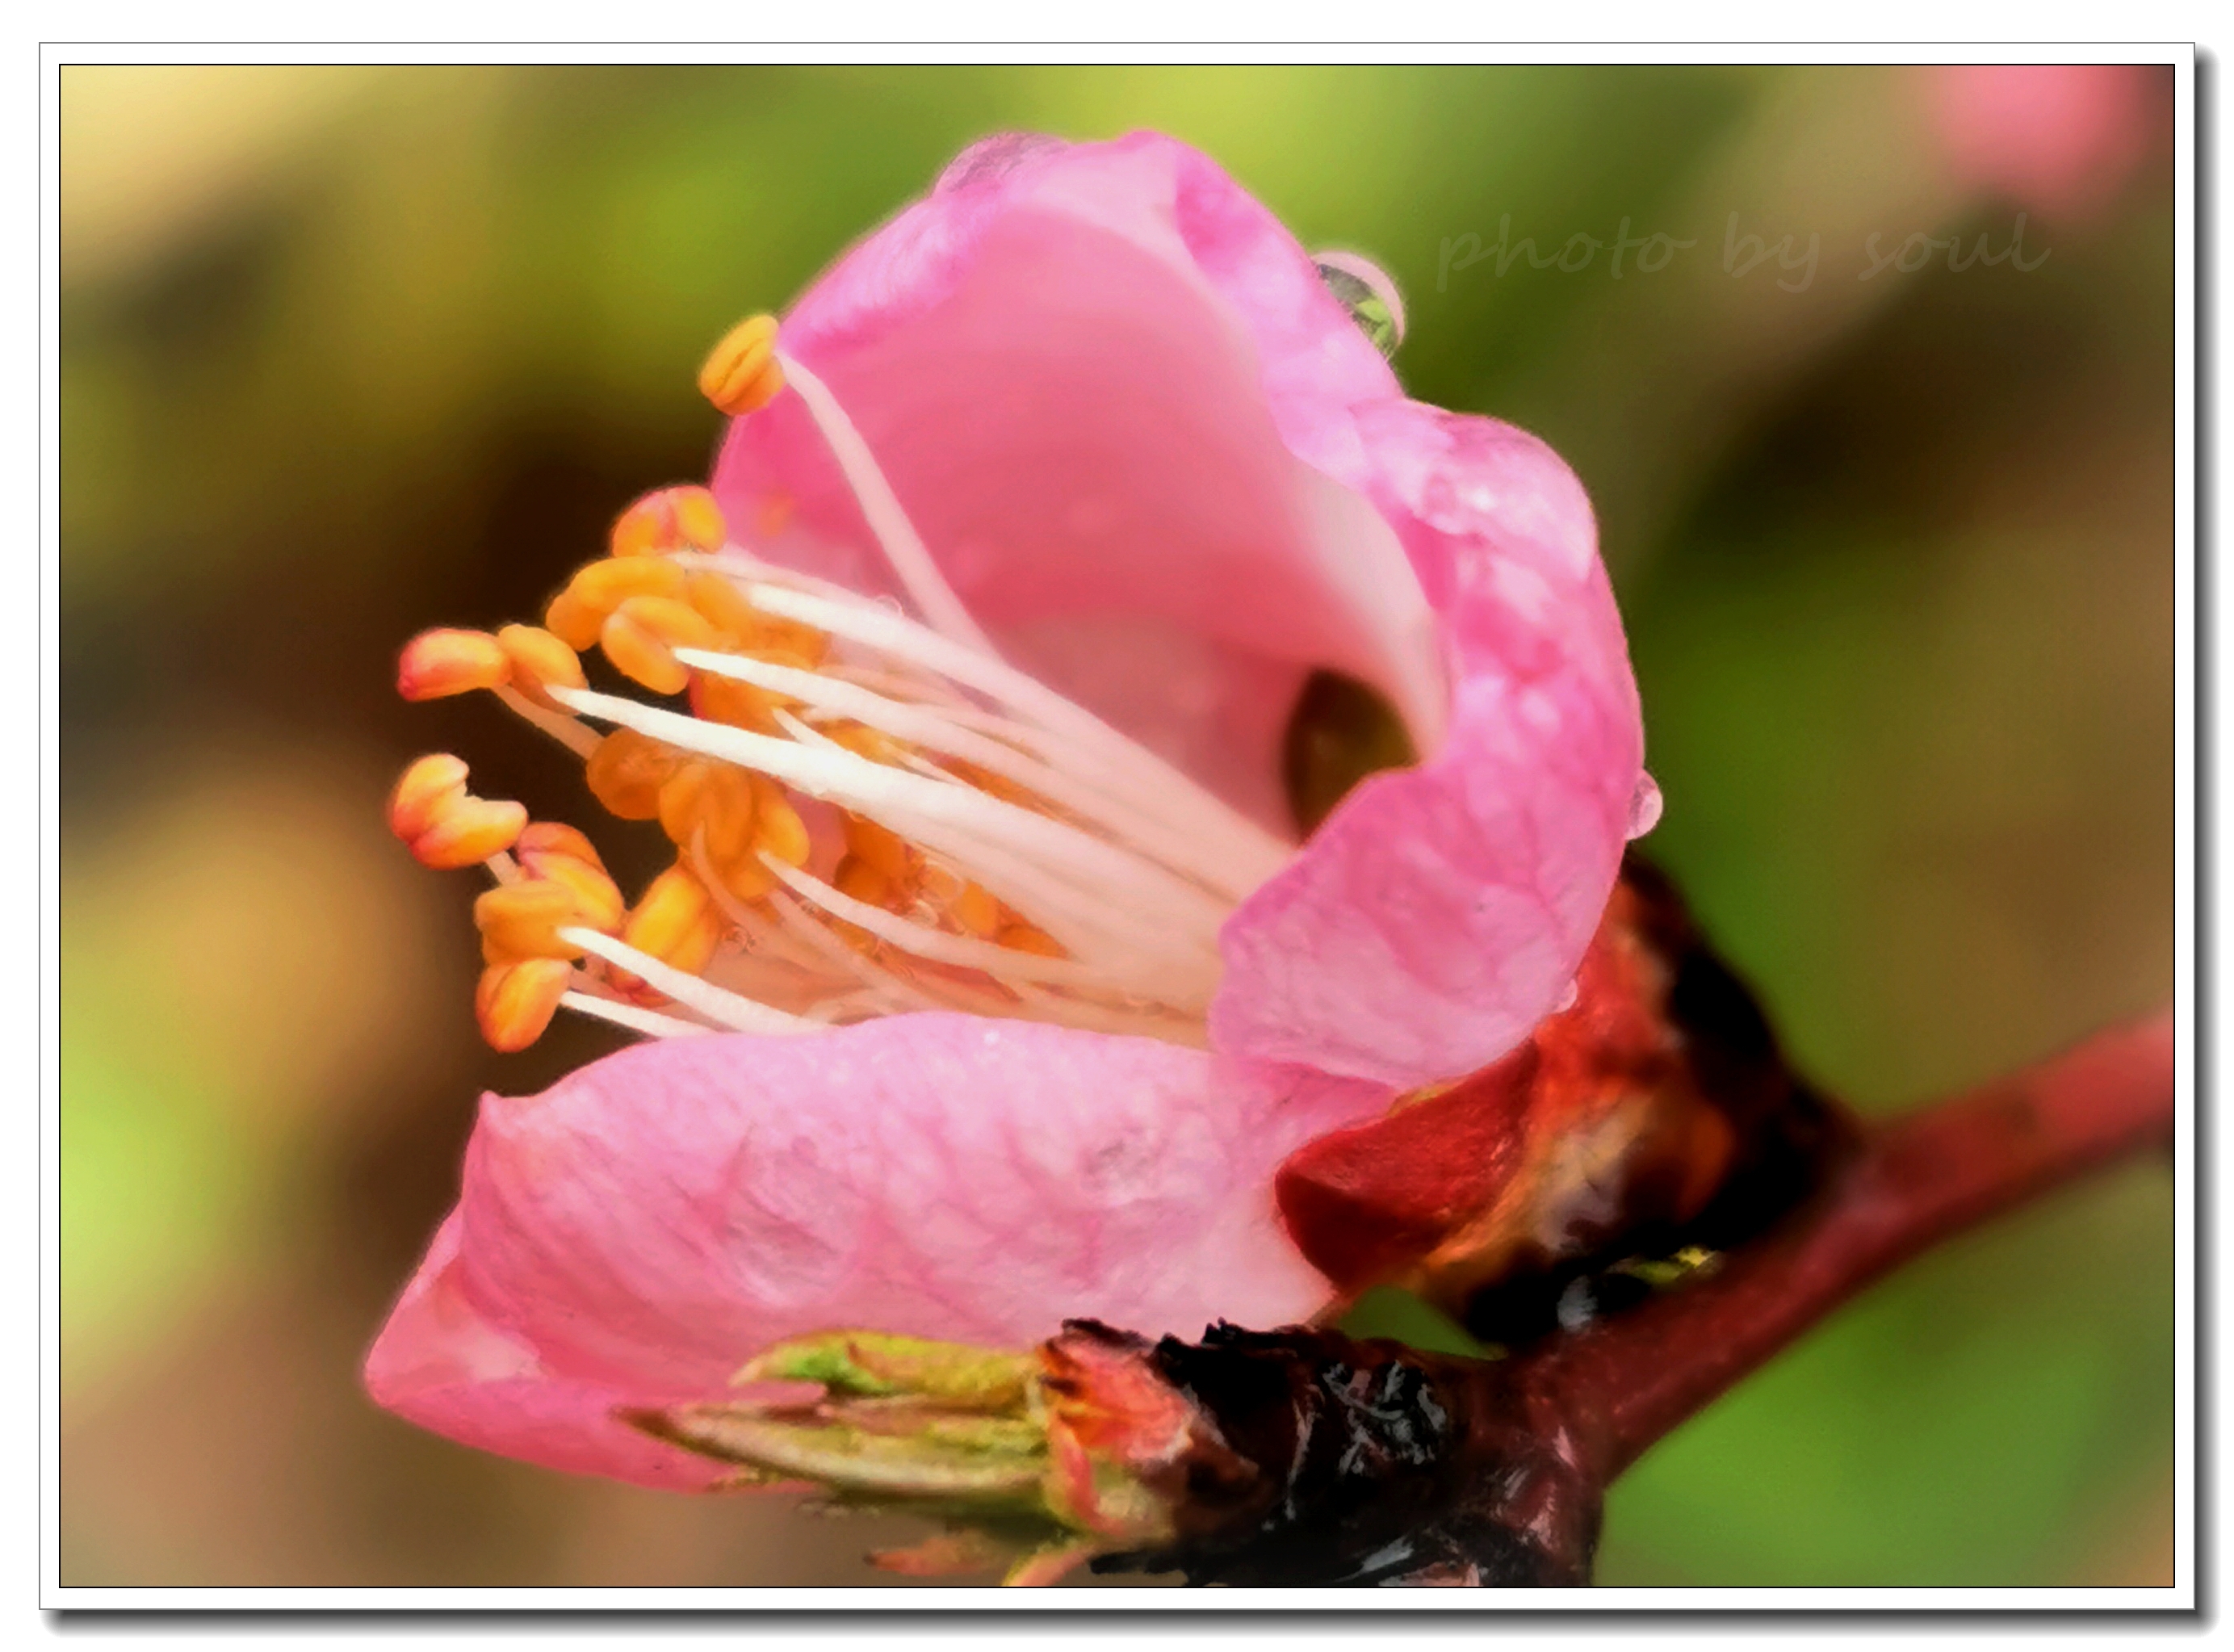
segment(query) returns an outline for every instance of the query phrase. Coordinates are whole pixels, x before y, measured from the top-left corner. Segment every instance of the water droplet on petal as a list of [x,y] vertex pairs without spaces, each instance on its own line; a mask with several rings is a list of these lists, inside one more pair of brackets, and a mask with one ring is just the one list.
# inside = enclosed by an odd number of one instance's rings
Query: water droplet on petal
[[1631,801],[1627,832],[1628,839],[1634,840],[1651,832],[1661,818],[1663,808],[1663,798],[1660,787],[1649,774],[1641,772]]
[[1393,278],[1377,264],[1358,254],[1342,251],[1325,251],[1312,255],[1320,275],[1333,295],[1344,304],[1358,325],[1384,356],[1393,356],[1406,331],[1406,314],[1401,294]]
[[1572,1009],[1578,1002],[1579,994],[1578,982],[1571,980],[1565,987],[1554,1008],[1553,1014],[1564,1013]]

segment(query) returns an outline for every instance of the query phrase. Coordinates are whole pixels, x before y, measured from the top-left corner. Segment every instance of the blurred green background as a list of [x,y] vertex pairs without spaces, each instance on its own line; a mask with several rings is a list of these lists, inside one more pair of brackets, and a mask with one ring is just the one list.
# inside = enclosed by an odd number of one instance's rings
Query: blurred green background
[[[1948,136],[1950,83],[1920,70],[1865,69],[76,69],[62,72],[62,1582],[68,1584],[858,1583],[884,1524],[805,1520],[768,1501],[690,1499],[565,1478],[459,1449],[375,1411],[356,1385],[360,1354],[447,1203],[476,1094],[532,1091],[611,1041],[579,1022],[507,1059],[474,1036],[470,880],[421,872],[382,829],[385,789],[417,752],[462,750],[490,795],[566,795],[564,766],[478,702],[405,708],[391,694],[395,649],[428,624],[490,624],[533,608],[637,491],[702,473],[716,427],[690,382],[703,348],[743,313],[782,305],[833,255],[984,132],[1022,126],[1085,138],[1155,126],[1209,150],[1311,244],[1366,250],[1397,276],[1412,312],[1398,366],[1414,395],[1536,428],[1572,461],[1597,501],[1669,807],[1652,843],[1767,998],[1806,1068],[1866,1108],[1897,1107],[1986,1076],[2168,997],[2173,976],[2173,225],[2170,74],[2136,70],[2090,115],[2102,138],[2069,188],[1994,169]],[[2172,1179],[2137,1165],[1956,1244],[1875,1292],[1654,1453],[1612,1494],[1601,1569],[1606,1584],[2164,1583],[2172,1578]],[[1697,239],[1654,273],[1467,261],[1466,237],[1609,241],[1628,232]],[[2025,212],[2024,262],[1861,272],[1914,234],[2007,244]],[[1735,233],[1820,238],[1816,271],[1729,266]]]

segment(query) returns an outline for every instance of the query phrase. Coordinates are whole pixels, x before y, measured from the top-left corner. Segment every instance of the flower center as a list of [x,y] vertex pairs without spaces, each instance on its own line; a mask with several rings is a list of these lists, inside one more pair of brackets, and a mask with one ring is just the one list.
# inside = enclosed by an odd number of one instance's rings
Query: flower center
[[[403,651],[398,689],[415,701],[481,689],[583,758],[590,791],[615,816],[660,823],[676,856],[630,907],[583,833],[467,792],[463,762],[442,754],[414,763],[390,800],[390,825],[428,865],[485,865],[496,883],[475,904],[486,966],[476,1002],[483,1034],[500,1049],[532,1043],[561,1005],[662,1036],[725,1029],[785,1034],[908,1009],[937,1009],[1048,1021],[1199,1044],[1219,971],[1217,930],[1234,906],[1286,861],[1290,847],[1098,717],[1003,662],[940,573],[853,423],[826,384],[776,349],[774,322],[756,317],[718,345],[699,382],[722,412],[749,415],[787,387],[813,420],[916,613],[767,561],[737,541],[705,488],[672,487],[639,500],[614,526],[609,557],[582,567],[547,606],[544,626],[424,632]],[[580,657],[594,647],[617,675],[659,700],[591,688]]]

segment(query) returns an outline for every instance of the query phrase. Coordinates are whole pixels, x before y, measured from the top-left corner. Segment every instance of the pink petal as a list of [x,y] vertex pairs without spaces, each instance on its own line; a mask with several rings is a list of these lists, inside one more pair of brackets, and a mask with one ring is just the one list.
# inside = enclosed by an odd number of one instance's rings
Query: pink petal
[[788,1335],[851,1326],[1017,1348],[1049,1335],[1065,1316],[1090,1315],[1146,1332],[1198,1333],[1213,1317],[1274,1324],[1304,1316],[1324,1300],[1325,1284],[1284,1239],[1271,1200],[1271,1168],[1303,1140],[1379,1110],[1386,1096],[1371,1087],[1243,1074],[1200,1054],[1153,1041],[943,1014],[881,1020],[806,1039],[709,1037],[640,1046],[600,1061],[534,1099],[485,1098],[458,1206],[371,1353],[367,1381],[380,1402],[450,1438],[555,1466],[663,1485],[702,1483],[702,1471],[610,1420],[612,1407],[708,1396],[760,1348]]
[[427,1256],[367,1358],[366,1388],[377,1402],[422,1427],[487,1450],[569,1472],[598,1474],[658,1488],[697,1489],[721,1477],[721,1465],[668,1446],[611,1420],[616,1407],[659,1399],[673,1402],[721,1397],[719,1380],[663,1394],[585,1381],[547,1371],[532,1346],[489,1322],[467,1300],[461,1285],[458,1252],[460,1221],[455,1212],[440,1228]]
[[[1277,815],[1277,742],[1302,679],[1314,667],[1332,667],[1379,685],[1433,736],[1446,698],[1429,615],[1396,536],[1365,502],[1326,473],[1362,452],[1348,408],[1395,395],[1394,378],[1279,223],[1200,154],[1151,134],[1076,147],[1006,139],[967,154],[934,192],[851,253],[802,299],[786,323],[785,346],[826,379],[851,413],[951,585],[1014,661],[1148,742],[1260,817]],[[787,396],[734,426],[714,476],[715,491],[748,539],[776,500],[789,506],[787,526],[761,543],[766,554],[876,593],[897,590],[797,398]],[[1111,624],[1129,628],[1130,647],[1107,647]]]
[[1544,443],[1506,425],[1401,402],[1357,410],[1376,504],[1398,528],[1445,629],[1456,682],[1447,740],[1421,767],[1374,776],[1344,800],[1293,862],[1242,905],[1220,936],[1227,972],[1210,1014],[1214,1043],[1231,1055],[1300,1065],[1406,1087],[1474,1071],[1505,1053],[1559,1002],[1612,888],[1642,769],[1642,720],[1619,620],[1597,550],[1594,522],[1579,482]]

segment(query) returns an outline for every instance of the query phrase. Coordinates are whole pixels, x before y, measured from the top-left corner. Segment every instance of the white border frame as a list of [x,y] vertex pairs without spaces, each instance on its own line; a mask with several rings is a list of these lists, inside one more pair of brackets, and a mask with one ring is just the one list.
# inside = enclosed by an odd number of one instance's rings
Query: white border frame
[[[39,723],[39,996],[31,1028],[38,1050],[39,1604],[43,1610],[731,1610],[798,1609],[935,1612],[986,1608],[1035,1611],[1225,1611],[1307,1607],[1395,1610],[2188,1610],[2197,1608],[2197,660],[2196,50],[2192,44],[1981,47],[1917,44],[1126,45],[1112,47],[784,42],[720,48],[632,44],[43,44],[39,49],[39,611],[35,656]],[[2176,991],[2181,1100],[2176,1141],[2176,1537],[2178,1581],[2174,1589],[1624,1589],[1620,1590],[1380,1590],[1368,1596],[1316,1590],[1006,1591],[990,1588],[886,1590],[765,1587],[733,1589],[69,1588],[59,1584],[58,1171],[58,70],[69,63],[294,62],[462,63],[732,62],[1778,63],[2098,62],[2167,63],[2175,69],[2176,193]],[[2234,1025],[2234,988],[2217,983],[2218,1025]],[[23,655],[6,665],[23,703],[29,675]],[[2222,580],[2212,617],[2224,623],[2231,603]],[[19,1207],[15,1221],[29,1227],[35,1212]]]

